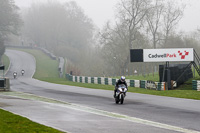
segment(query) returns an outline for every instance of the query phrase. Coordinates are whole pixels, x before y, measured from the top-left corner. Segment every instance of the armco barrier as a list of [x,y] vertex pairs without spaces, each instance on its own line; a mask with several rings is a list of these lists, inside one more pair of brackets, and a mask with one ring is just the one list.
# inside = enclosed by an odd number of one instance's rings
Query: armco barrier
[[101,84],[105,85],[105,78],[103,77],[99,78],[101,79]]
[[108,85],[109,83],[108,78],[105,78],[105,85]]
[[130,80],[128,79],[126,79],[127,86],[130,86]]
[[88,83],[88,77],[85,77],[85,83]]
[[91,83],[94,83],[94,77],[91,77]]
[[82,77],[82,83],[85,83],[85,77]]
[[98,77],[94,77],[94,83],[97,84],[98,84]]
[[140,88],[140,80],[134,80],[134,87]]
[[135,87],[135,83],[134,80],[130,80],[130,85],[131,87]]
[[140,88],[146,88],[146,81],[144,80],[140,80]]
[[116,83],[116,79],[112,79],[112,85],[115,85]]
[[99,84],[103,83],[101,81],[101,79],[102,78],[98,77],[98,84]]
[[197,80],[192,80],[192,88],[193,90],[197,90]]
[[192,83],[192,89],[195,90],[200,91],[200,80],[193,80]]
[[[75,82],[87,83],[100,84],[111,85],[115,85],[118,79],[109,78],[99,77],[91,77],[77,76],[73,76],[69,74],[66,74],[66,78],[70,81]],[[147,89],[149,84],[149,82],[145,80],[131,80],[127,79],[126,81],[128,86],[132,87],[143,88]],[[165,82],[153,82],[155,87],[153,87],[157,90],[166,90],[166,86]],[[200,87],[200,80],[199,82],[199,89]],[[196,83],[198,82],[194,81],[192,82]],[[198,85],[194,85],[195,87]]]
[[112,85],[112,78],[108,78],[108,85]]
[[166,90],[166,83],[164,82],[155,82],[156,86],[156,89],[160,91],[162,90]]
[[91,77],[88,77],[88,83],[91,83]]
[[78,77],[80,78],[79,82],[84,83],[82,81],[82,77]]

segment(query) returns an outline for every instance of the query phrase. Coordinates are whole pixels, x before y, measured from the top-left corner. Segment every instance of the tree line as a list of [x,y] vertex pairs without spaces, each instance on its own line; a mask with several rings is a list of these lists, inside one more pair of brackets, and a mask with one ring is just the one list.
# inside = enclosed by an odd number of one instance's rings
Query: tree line
[[5,51],[5,47],[4,43],[8,36],[8,35],[13,34],[17,35],[19,34],[19,30],[22,24],[22,21],[18,12],[19,10],[19,9],[15,4],[13,0],[0,0],[0,60]]
[[[23,23],[22,22],[19,15],[19,10],[12,0],[4,0],[0,0],[0,6],[4,7],[0,9],[0,17],[13,17],[11,22],[6,24],[12,24],[5,26],[1,21],[7,18],[0,19],[0,37],[3,38],[11,39],[10,33],[18,34],[21,24],[23,24],[18,41],[20,45],[26,45],[36,47],[44,47],[58,56],[66,57],[69,65],[67,68],[69,73],[72,70],[74,75],[97,76],[107,76],[133,74],[136,69],[139,73],[146,72],[154,72],[155,66],[160,65],[149,63],[144,64],[138,63],[130,63],[129,49],[147,48],[174,48],[191,47],[199,50],[200,34],[200,30],[197,30],[191,33],[187,34],[183,32],[178,32],[177,29],[179,22],[182,18],[184,14],[185,5],[176,1],[170,0],[119,0],[116,6],[116,16],[114,21],[107,22],[102,29],[97,28],[92,20],[85,14],[83,9],[74,1],[62,3],[55,1],[50,1],[43,3],[38,3],[32,4],[30,8],[21,10],[21,16]],[[4,16],[2,12],[8,9],[12,10],[11,13]],[[2,6],[6,1],[10,7]],[[13,42],[17,42],[16,38]]]
[[[129,49],[148,48],[158,48],[167,47],[171,36],[175,35],[175,29],[178,23],[183,16],[184,6],[179,4],[175,1],[157,0],[121,0],[118,5],[116,10],[117,14],[116,21],[114,25],[109,24],[108,22],[102,32],[102,38],[104,53],[103,57],[111,57],[109,58],[105,58],[108,64],[113,63],[119,65],[115,65],[116,69],[122,74],[124,74],[128,71],[129,67],[135,67],[130,64],[130,60]],[[139,67],[134,69],[139,69],[141,65],[140,63]],[[183,46],[178,46],[181,47]]]

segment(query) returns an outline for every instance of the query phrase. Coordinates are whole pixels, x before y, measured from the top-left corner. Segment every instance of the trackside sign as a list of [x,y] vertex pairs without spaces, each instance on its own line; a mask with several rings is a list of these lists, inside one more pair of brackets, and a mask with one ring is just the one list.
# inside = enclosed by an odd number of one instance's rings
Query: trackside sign
[[[132,49],[131,52],[131,62],[165,62],[167,61],[172,62],[177,61],[175,62],[189,61],[193,61],[194,59],[193,48],[175,48],[173,49],[134,49],[136,50]],[[136,52],[137,54],[137,55],[135,54]],[[140,57],[137,56],[139,55]],[[142,56],[144,57],[141,57]],[[138,60],[139,59],[141,60]]]

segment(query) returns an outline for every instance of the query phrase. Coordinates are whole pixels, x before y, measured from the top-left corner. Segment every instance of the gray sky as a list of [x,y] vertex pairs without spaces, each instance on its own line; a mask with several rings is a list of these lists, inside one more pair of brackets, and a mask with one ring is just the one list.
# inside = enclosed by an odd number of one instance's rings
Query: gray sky
[[181,0],[179,1],[184,1],[187,5],[187,6],[184,12],[184,16],[181,21],[180,23],[179,30],[188,31],[196,30],[198,27],[200,30],[200,0]]
[[[107,20],[111,20],[111,22],[114,18],[115,13],[114,12],[115,6],[118,0],[73,0],[76,1],[79,6],[82,7],[86,15],[93,20],[96,25],[101,29]],[[187,4],[187,8],[185,10],[183,19],[181,20],[180,25],[178,29],[184,31],[188,32],[194,30],[198,28],[200,28],[200,0],[179,0]],[[41,1],[41,0],[15,0],[16,4],[21,7],[27,7],[33,2]],[[67,2],[71,0],[58,0],[62,2]]]

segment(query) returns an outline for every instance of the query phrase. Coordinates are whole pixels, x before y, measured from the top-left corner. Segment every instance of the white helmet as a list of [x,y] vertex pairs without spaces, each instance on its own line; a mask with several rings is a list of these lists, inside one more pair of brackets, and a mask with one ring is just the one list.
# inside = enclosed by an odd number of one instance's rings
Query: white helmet
[[124,82],[125,81],[125,77],[123,76],[121,76],[121,81]]

